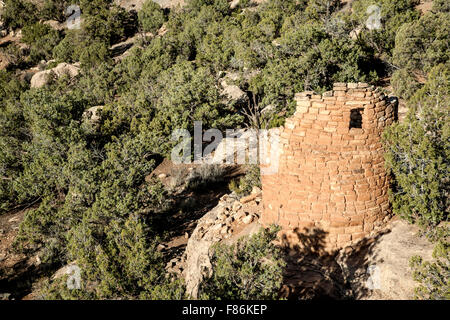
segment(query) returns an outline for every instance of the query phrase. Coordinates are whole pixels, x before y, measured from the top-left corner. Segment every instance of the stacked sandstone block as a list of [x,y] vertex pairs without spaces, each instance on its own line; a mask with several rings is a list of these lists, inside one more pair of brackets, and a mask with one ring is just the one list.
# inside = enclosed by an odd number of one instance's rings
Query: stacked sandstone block
[[322,230],[326,235],[323,245],[325,250],[341,248],[351,244],[369,235],[382,226],[385,219],[390,213],[388,198],[388,177],[384,167],[383,150],[381,140],[383,129],[394,121],[394,108],[382,93],[364,83],[335,83],[332,91],[317,95],[312,92],[304,92],[296,95],[297,110],[294,116],[286,120],[285,126],[280,129],[281,135],[279,165],[277,174],[262,175],[263,197],[263,209],[262,222],[265,226],[274,223],[281,226],[289,244],[294,246],[299,244],[298,232],[303,233],[309,229]]

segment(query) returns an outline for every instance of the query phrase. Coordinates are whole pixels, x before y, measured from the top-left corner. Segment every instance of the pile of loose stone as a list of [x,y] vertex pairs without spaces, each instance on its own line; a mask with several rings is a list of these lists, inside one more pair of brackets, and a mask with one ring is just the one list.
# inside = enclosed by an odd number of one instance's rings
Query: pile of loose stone
[[239,199],[235,193],[223,196],[215,210],[214,219],[207,219],[198,224],[197,231],[193,233],[197,240],[205,237],[220,240],[230,238],[237,227],[244,225],[248,225],[259,219],[259,204],[261,201],[261,190],[256,187],[253,190],[252,194],[246,197]]
[[262,209],[262,191],[258,187],[254,187],[250,195],[240,199],[235,193],[224,195],[220,200],[217,206],[199,220],[196,228],[189,239],[186,250],[182,256],[171,260],[167,265],[166,270],[171,273],[181,275],[185,278],[187,291],[193,298],[197,297],[199,283],[207,276],[211,274],[212,267],[210,261],[212,252],[211,247],[215,244],[219,242],[230,244],[243,236],[250,235],[260,230],[259,220]]

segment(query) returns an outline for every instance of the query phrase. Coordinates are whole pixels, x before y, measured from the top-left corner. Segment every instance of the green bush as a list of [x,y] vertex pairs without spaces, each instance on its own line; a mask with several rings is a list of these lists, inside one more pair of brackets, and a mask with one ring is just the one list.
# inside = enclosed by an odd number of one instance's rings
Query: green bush
[[127,25],[130,21],[129,14],[121,7],[115,4],[110,0],[80,0],[80,7],[83,14],[83,21],[80,31],[84,38],[98,41],[102,41],[111,45],[121,40],[123,40],[126,33]]
[[425,261],[419,256],[411,257],[410,266],[413,271],[413,279],[418,282],[419,286],[415,290],[415,295],[416,299],[425,300],[450,300],[450,285],[449,281],[450,277],[450,246],[449,244],[450,230],[447,224],[446,226],[437,228],[437,232],[439,233],[437,243],[433,253],[434,261]]
[[66,19],[66,9],[71,5],[76,3],[75,1],[67,0],[45,0],[40,10],[39,15],[42,19],[47,20],[56,20],[63,23]]
[[448,40],[448,35],[450,28],[450,13],[439,12],[435,13],[429,12],[416,21],[403,24],[399,29],[395,39],[395,48],[393,51],[393,61],[398,67],[407,69],[410,72],[415,71],[424,74],[428,73],[434,66],[441,64],[448,64],[449,59]]
[[28,141],[28,130],[23,113],[23,107],[19,102],[21,92],[27,88],[26,84],[14,77],[12,73],[9,73],[4,70],[0,70],[0,214],[9,209],[12,205],[16,204],[17,199],[17,195],[13,187],[14,181],[23,169],[21,158],[23,150],[23,144]]
[[5,4],[1,14],[5,27],[11,29],[18,29],[23,27],[27,25],[27,24],[31,24],[37,21],[37,9],[35,5],[29,1],[23,0],[5,0]]
[[75,61],[79,58],[75,54],[76,46],[76,42],[78,42],[76,39],[76,32],[72,30],[69,30],[64,38],[60,42],[57,46],[54,47],[53,52],[53,58],[60,62],[65,62],[70,63]]
[[0,48],[0,52],[4,60],[5,58],[6,64],[5,69],[9,71],[16,70],[27,66],[27,48],[20,47],[17,43],[14,42],[7,45],[6,48]]
[[89,69],[105,62],[110,63],[110,54],[109,47],[113,44],[125,39],[126,33],[128,29],[128,24],[130,20],[130,16],[124,9],[113,4],[108,0],[99,0],[97,1],[81,1],[80,7],[83,13],[83,22],[80,30],[68,30],[64,39],[58,45],[54,47],[53,54],[54,58],[59,61],[70,62],[80,61],[85,68]]
[[281,250],[272,243],[277,236],[279,228],[273,226],[269,229],[262,229],[259,233],[254,235],[249,238],[240,238],[236,244],[232,245],[219,244],[214,247],[214,253],[211,260],[212,266],[212,276],[201,283],[199,290],[200,299],[251,300],[275,299],[279,297],[279,291],[281,287],[283,278],[283,271],[285,264],[282,255]]
[[420,82],[416,79],[415,75],[406,69],[401,69],[394,72],[391,79],[391,83],[395,93],[397,96],[407,100],[411,98],[421,86]]
[[450,116],[448,107],[450,103],[450,94],[448,84],[450,80],[449,69],[442,64],[432,69],[424,87],[417,92],[409,102],[410,109],[404,122],[398,123],[387,129],[384,136],[386,148],[386,164],[394,179],[391,191],[391,200],[394,212],[411,222],[417,222],[425,227],[433,227],[448,219],[449,200],[448,196],[450,191],[448,178],[450,153]]
[[104,42],[96,42],[90,43],[84,41],[82,49],[79,54],[79,60],[81,63],[82,67],[89,69],[99,65],[103,63],[108,63],[110,60],[110,53],[107,46]]
[[135,216],[131,216],[123,222],[119,221],[112,221],[104,239],[106,246],[102,246],[94,239],[101,234],[84,223],[70,233],[69,248],[77,253],[77,264],[81,270],[81,288],[77,290],[67,290],[66,276],[59,280],[47,282],[41,289],[41,293],[45,299],[112,299],[116,298],[154,300],[178,300],[184,298],[184,284],[179,280],[166,277],[162,255],[156,250],[157,242],[153,239],[149,239],[145,224]]
[[433,12],[445,12],[449,13],[450,11],[450,4],[448,1],[444,0],[433,0],[433,6],[432,8]]
[[48,61],[52,56],[52,52],[55,46],[57,46],[61,38],[59,32],[46,25],[39,23],[34,24],[25,26],[22,30],[23,34],[22,41],[30,45],[30,59],[32,63],[36,63],[43,59]]
[[[399,29],[402,25],[416,20],[420,17],[420,13],[414,7],[420,2],[417,0],[383,0],[379,1],[371,0],[354,0],[352,4],[353,13],[351,18],[355,27],[361,28],[361,32],[357,38],[366,45],[389,61],[396,43],[396,35],[400,32]],[[370,5],[376,5],[380,7],[381,29],[367,30],[366,23],[369,17],[375,13],[367,11]]]
[[230,190],[241,196],[249,195],[255,186],[261,188],[260,170],[259,166],[255,165],[246,165],[246,171],[245,175],[237,180],[236,179],[231,181],[229,186]]
[[141,27],[144,32],[150,32],[155,33],[162,25],[165,21],[165,16],[163,11],[160,5],[151,0],[148,0],[144,2],[142,9],[138,13],[139,23]]

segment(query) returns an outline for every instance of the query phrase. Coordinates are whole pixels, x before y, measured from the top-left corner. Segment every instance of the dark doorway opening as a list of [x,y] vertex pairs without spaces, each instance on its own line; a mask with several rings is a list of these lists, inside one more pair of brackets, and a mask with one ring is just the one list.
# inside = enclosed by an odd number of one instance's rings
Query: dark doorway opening
[[350,119],[350,125],[349,127],[350,129],[355,128],[362,128],[362,116],[364,109],[362,108],[356,108],[358,109],[353,109],[351,110]]

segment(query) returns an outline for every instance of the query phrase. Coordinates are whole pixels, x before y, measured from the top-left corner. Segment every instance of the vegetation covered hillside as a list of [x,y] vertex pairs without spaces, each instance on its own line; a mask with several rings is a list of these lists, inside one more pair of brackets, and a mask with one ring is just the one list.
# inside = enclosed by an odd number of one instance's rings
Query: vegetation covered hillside
[[[423,14],[417,10],[418,0],[355,0],[345,5],[339,0],[268,0],[261,3],[243,0],[232,6],[228,0],[186,0],[185,5],[163,10],[156,2],[147,0],[138,12],[125,10],[112,0],[6,0],[0,16],[4,36],[12,38],[0,44],[0,215],[13,210],[28,209],[14,244],[15,250],[29,254],[38,252],[42,262],[52,271],[75,260],[83,273],[83,290],[67,290],[64,281],[49,281],[43,290],[45,298],[77,298],[184,299],[184,281],[166,275],[164,254],[156,249],[168,233],[167,217],[180,209],[173,200],[176,195],[156,177],[148,178],[163,158],[170,158],[174,142],[170,138],[175,129],[186,129],[193,133],[194,121],[202,121],[204,128],[232,129],[239,128],[271,128],[283,125],[285,119],[295,112],[294,93],[310,90],[322,93],[332,88],[334,82],[365,82],[386,87],[386,91],[403,99],[409,107],[406,120],[391,127],[385,135],[387,165],[393,177],[391,199],[394,212],[411,222],[420,224],[427,235],[437,243],[436,263],[426,265],[416,258],[417,278],[425,285],[418,291],[421,298],[449,298],[448,274],[449,264],[448,236],[450,121],[450,70],[449,53],[450,8],[447,0],[435,0],[431,10]],[[275,293],[253,294],[251,298],[276,297],[281,284],[281,258],[272,244],[273,234],[264,233],[240,245],[239,250],[258,247],[245,255],[273,252],[275,277],[266,279],[263,269],[260,276]],[[28,73],[52,69],[62,62],[81,66],[77,76],[48,74],[50,78],[42,87],[31,87]],[[66,9],[75,3],[81,10],[81,28],[65,29]],[[254,169],[232,186],[248,192],[258,179]],[[229,298],[229,292],[219,286],[215,277],[204,297]],[[366,22],[375,17],[368,7],[375,4],[380,8],[380,28],[373,28]],[[223,92],[223,80],[239,88],[240,98],[235,100]],[[96,124],[86,118],[86,111],[100,105],[101,116]],[[132,38],[132,45],[118,53],[114,48]],[[232,255],[232,249],[221,247],[217,255]],[[228,263],[217,267],[224,273],[234,266]],[[218,264],[228,259],[218,256]],[[234,292],[236,298],[248,295]]]

